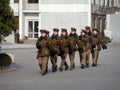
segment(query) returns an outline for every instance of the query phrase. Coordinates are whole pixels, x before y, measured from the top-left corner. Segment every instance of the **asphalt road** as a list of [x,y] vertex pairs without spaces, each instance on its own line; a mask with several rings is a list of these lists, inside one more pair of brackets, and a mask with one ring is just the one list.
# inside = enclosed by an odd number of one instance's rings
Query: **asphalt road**
[[[0,90],[120,90],[120,45],[109,45],[108,48],[108,50],[101,51],[100,54],[99,59],[99,63],[97,67],[91,67],[83,70],[81,69],[80,68],[79,57],[77,52],[75,60],[76,66],[75,70],[71,71],[65,71],[61,72],[57,71],[56,73],[52,73],[51,70],[51,64],[49,60],[49,71],[47,75],[43,76],[40,75],[40,71],[37,63],[36,56],[36,52],[37,50],[33,48],[29,49],[12,49],[2,50],[2,52],[6,52],[11,53],[15,55],[15,63],[10,67],[15,67],[16,69],[12,71],[4,72],[0,73]],[[59,67],[60,59],[60,58],[58,58],[58,65]],[[69,63],[69,59],[67,59],[68,64]]]

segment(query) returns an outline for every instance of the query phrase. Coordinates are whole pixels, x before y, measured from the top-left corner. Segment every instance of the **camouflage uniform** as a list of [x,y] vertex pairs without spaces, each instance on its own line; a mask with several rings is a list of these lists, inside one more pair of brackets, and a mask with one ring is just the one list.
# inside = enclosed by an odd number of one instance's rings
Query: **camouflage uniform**
[[99,52],[101,49],[101,45],[103,49],[107,49],[107,47],[104,42],[101,38],[99,34],[98,33],[98,30],[97,29],[93,29],[93,32],[95,31],[97,32],[97,34],[95,34],[93,33],[92,41],[93,42],[92,49],[92,57],[93,65],[92,63],[93,68],[94,66],[98,66],[97,65],[98,60]]
[[87,62],[87,52],[88,48],[87,45],[88,37],[86,35],[86,31],[84,30],[83,29],[81,33],[85,33],[85,35],[81,35],[79,36],[79,40],[77,42],[79,53],[81,66],[81,69],[85,69],[84,68]]
[[[68,40],[67,42],[68,37],[66,34],[65,36],[63,35],[62,34],[59,40],[59,44],[60,52],[61,60],[62,58],[61,63],[59,69],[61,71],[63,71],[63,67],[65,64],[65,70],[67,70],[69,66],[68,65],[66,61],[68,50]],[[67,34],[67,30],[66,29],[62,29],[62,32],[65,32]]]
[[[40,69],[41,69],[42,73],[40,74],[45,75],[47,73],[47,69],[49,54],[49,50],[47,44],[48,41],[48,37],[46,36],[42,37],[41,35],[40,39],[39,37],[36,43],[36,46],[38,50],[37,57]],[[41,33],[46,33],[47,36],[47,31],[45,30],[40,30]]]
[[[54,33],[48,41],[48,44],[50,52],[50,58],[52,65],[52,71],[55,72],[57,71],[57,61],[59,50],[59,41],[58,43],[59,39],[59,35],[54,35]],[[58,32],[60,30],[56,28],[53,29],[54,32]]]
[[87,48],[86,55],[87,53],[86,58],[86,63],[85,67],[89,67],[90,55],[92,47],[92,32],[90,31],[90,27],[88,26],[85,27],[86,31],[86,34],[88,39],[87,42]]
[[[68,41],[69,54],[70,62],[70,70],[74,69],[75,65],[74,58],[75,60],[75,52],[77,49],[76,45],[76,41],[78,37],[78,35],[76,33],[76,29],[75,28],[71,28],[71,33],[69,34]],[[73,32],[75,33],[72,33]]]

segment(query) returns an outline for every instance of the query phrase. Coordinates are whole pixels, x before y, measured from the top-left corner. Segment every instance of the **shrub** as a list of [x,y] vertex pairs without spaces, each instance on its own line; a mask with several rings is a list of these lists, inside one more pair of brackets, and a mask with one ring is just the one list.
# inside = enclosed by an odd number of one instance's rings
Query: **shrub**
[[107,44],[111,42],[112,41],[109,37],[105,36],[101,38],[103,39],[103,41]]
[[4,53],[0,53],[0,69],[3,70],[3,68],[7,67],[8,69],[10,65],[11,65],[12,61],[10,56]]
[[19,43],[20,44],[24,44],[24,40],[20,40]]

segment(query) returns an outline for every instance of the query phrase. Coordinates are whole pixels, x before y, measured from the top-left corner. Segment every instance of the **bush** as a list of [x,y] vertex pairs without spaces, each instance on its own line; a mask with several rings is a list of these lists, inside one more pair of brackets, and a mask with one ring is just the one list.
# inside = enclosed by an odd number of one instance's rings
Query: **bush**
[[103,41],[107,44],[111,42],[112,41],[109,37],[105,36],[101,38],[103,39]]
[[[4,53],[0,53],[0,69],[3,70],[3,68],[6,68],[6,69],[9,68],[10,65],[11,65],[12,62],[11,57],[8,55]],[[7,67],[7,68],[6,67]]]
[[20,40],[19,43],[20,44],[24,44],[24,40]]

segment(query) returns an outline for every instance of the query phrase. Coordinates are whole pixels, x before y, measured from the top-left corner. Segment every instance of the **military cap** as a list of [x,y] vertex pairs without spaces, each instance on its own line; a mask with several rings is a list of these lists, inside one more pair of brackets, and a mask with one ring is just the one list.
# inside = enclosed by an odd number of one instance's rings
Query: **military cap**
[[96,31],[99,32],[98,29],[94,28],[93,30],[92,28],[92,31]]
[[62,32],[67,32],[67,29],[63,28],[62,29],[61,28]]
[[86,33],[86,32],[83,28],[81,32],[82,34],[82,32]]
[[85,27],[86,30],[90,30],[90,27],[88,26]]
[[71,26],[71,31],[75,31],[76,33],[76,28],[72,27]]
[[46,30],[42,29],[39,31],[42,33],[47,33]]
[[59,32],[59,29],[57,28],[53,28],[54,33],[55,31],[58,32]]

